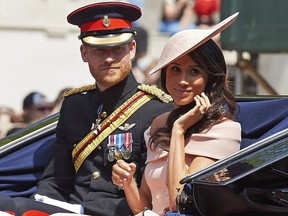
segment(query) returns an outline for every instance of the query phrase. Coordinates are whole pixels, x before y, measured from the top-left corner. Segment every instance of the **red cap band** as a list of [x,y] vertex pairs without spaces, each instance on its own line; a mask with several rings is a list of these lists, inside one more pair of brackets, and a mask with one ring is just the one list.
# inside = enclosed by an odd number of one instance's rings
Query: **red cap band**
[[132,28],[132,26],[130,22],[126,20],[117,18],[108,18],[107,21],[109,22],[106,26],[104,25],[105,19],[97,20],[86,23],[80,26],[81,31],[82,32],[80,33],[89,31],[104,30],[114,29],[123,28]]

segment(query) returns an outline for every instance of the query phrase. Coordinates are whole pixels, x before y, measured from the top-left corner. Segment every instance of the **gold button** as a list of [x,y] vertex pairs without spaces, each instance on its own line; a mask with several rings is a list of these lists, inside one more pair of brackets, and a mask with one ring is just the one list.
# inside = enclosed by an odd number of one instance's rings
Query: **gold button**
[[101,146],[100,145],[96,147],[98,148],[96,149],[101,150]]
[[100,172],[97,171],[93,173],[92,176],[93,179],[97,179],[101,177],[101,176]]

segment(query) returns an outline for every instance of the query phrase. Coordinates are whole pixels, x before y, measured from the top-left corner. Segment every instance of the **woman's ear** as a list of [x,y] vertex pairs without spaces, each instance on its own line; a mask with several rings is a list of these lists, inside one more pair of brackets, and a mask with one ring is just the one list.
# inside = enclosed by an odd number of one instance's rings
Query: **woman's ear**
[[88,62],[88,58],[87,49],[84,45],[81,45],[80,48],[81,55],[82,59],[84,62]]

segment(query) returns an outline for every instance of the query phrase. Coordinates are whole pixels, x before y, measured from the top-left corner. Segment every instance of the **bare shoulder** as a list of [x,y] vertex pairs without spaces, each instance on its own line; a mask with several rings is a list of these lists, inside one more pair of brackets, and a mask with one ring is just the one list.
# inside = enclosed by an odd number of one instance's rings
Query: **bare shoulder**
[[170,113],[171,112],[166,112],[156,117],[153,121],[151,125],[151,133],[152,133],[158,128],[164,127],[166,123],[168,116]]

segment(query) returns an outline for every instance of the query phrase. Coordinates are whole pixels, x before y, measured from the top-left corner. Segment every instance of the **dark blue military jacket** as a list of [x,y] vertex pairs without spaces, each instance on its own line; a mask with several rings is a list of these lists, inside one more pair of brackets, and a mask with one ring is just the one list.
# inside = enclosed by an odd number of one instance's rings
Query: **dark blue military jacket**
[[[124,191],[120,189],[111,182],[111,169],[115,161],[110,162],[107,157],[109,152],[107,138],[102,142],[98,148],[93,151],[83,163],[76,174],[72,161],[71,153],[74,145],[78,143],[90,132],[92,123],[96,122],[98,106],[103,105],[103,111],[107,112],[108,116],[118,107],[136,92],[138,84],[130,72],[130,75],[122,82],[103,92],[100,92],[96,89],[85,92],[73,94],[69,96],[64,100],[60,113],[60,118],[57,127],[56,133],[57,137],[56,141],[52,146],[52,155],[50,163],[45,171],[42,179],[38,185],[37,194],[45,195],[55,199],[72,203],[82,204],[85,214],[101,216],[124,216],[133,215],[125,199]],[[146,156],[146,149],[143,135],[145,130],[150,126],[153,119],[160,114],[164,112],[172,109],[172,104],[163,103],[159,98],[155,97],[135,112],[126,122],[130,125],[136,124],[128,131],[132,133],[133,140],[131,157],[126,161],[136,163],[138,168],[135,178],[140,182]],[[120,134],[124,132],[117,128],[112,134]]]

